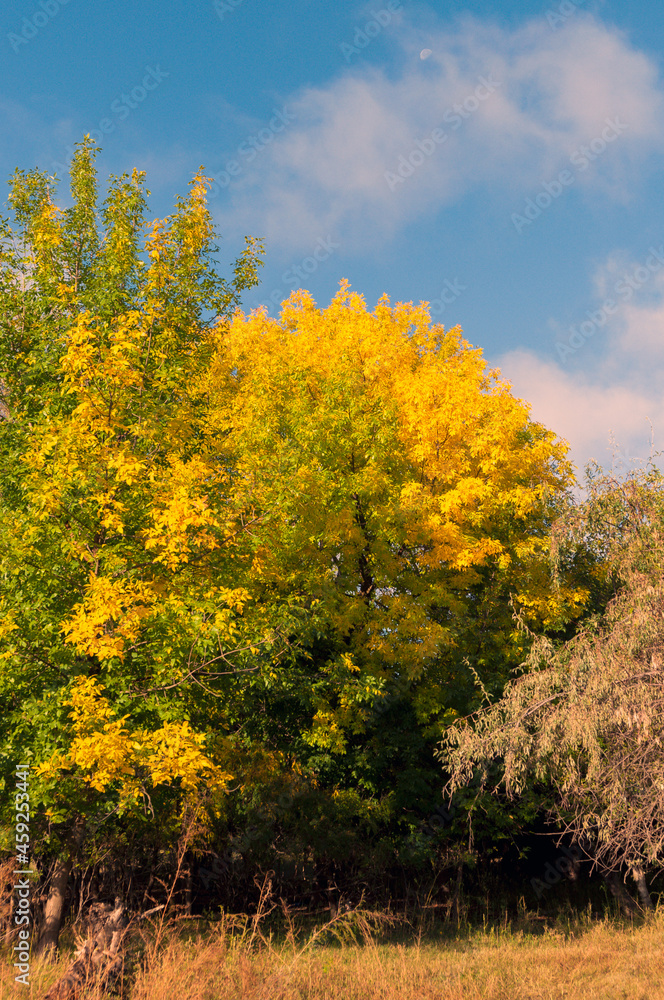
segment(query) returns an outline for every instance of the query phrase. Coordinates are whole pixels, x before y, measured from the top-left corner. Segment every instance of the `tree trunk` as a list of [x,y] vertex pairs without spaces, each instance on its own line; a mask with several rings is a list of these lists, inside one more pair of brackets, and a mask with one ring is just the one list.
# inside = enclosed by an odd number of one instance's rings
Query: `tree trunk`
[[654,910],[654,905],[651,898],[643,869],[639,865],[632,867],[632,876],[635,880],[642,909],[648,911]]
[[59,935],[62,925],[67,887],[73,864],[83,842],[85,827],[84,821],[79,817],[75,820],[67,845],[66,852],[62,858],[57,858],[46,903],[44,909],[44,921],[41,933],[35,951],[36,955],[54,955],[57,950],[59,942]]
[[192,915],[193,897],[193,858],[190,858],[185,871],[185,891],[184,895],[185,901],[185,913],[188,917]]
[[87,938],[78,949],[74,961],[64,974],[49,990],[43,1000],[69,1000],[80,995],[87,986],[95,984],[100,992],[105,991],[114,985],[122,972],[124,960],[121,948],[126,931],[126,922],[124,914],[124,904],[118,896],[114,906],[96,903],[91,906],[87,918],[88,927]]
[[618,873],[614,871],[602,874],[602,876],[612,895],[618,902],[624,915],[628,916],[632,916],[637,912],[637,907],[632,897],[628,894]]
[[44,921],[42,931],[35,951],[35,955],[53,955],[57,950],[64,911],[65,897],[72,865],[72,858],[69,856],[65,858],[57,860],[44,910]]
[[459,903],[462,885],[463,867],[463,861],[459,861],[457,870],[457,874],[454,892],[450,912],[450,918],[451,922],[455,922],[459,925],[460,914]]

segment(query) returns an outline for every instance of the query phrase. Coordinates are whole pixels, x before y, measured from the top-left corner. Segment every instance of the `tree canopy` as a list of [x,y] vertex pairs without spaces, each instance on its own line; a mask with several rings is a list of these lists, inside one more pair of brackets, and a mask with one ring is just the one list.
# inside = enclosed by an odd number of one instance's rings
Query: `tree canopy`
[[445,732],[441,758],[450,775],[450,790],[464,786],[479,769],[485,784],[494,776],[489,764],[500,761],[500,781],[513,798],[538,782],[553,785],[552,813],[560,830],[568,831],[606,871],[625,866],[635,874],[642,897],[648,899],[642,879],[644,870],[664,868],[664,691],[662,614],[664,594],[662,589],[664,481],[659,471],[653,468],[619,482],[606,474],[591,479],[589,499],[558,525],[554,537],[559,558],[580,545],[595,551],[598,569],[612,582],[616,592],[603,613],[595,615],[563,645],[541,636],[530,650],[524,675],[510,682],[501,700]]
[[[9,199],[14,219],[1,222],[0,365],[4,418],[0,423],[0,777],[9,788],[16,763],[31,763],[33,820],[43,856],[73,853],[105,836],[145,835],[173,844],[190,808],[199,816],[202,840],[227,843],[272,785],[307,796],[307,815],[293,835],[327,850],[380,825],[411,835],[441,790],[433,749],[449,724],[499,693],[530,647],[530,637],[514,623],[514,611],[534,630],[557,633],[583,613],[592,589],[583,566],[572,558],[554,579],[548,561],[549,533],[574,481],[564,442],[529,417],[529,409],[456,329],[432,324],[425,304],[379,302],[372,312],[346,282],[324,310],[304,291],[293,292],[276,319],[240,310],[242,291],[257,283],[262,243],[250,237],[229,282],[217,274],[214,230],[201,169],[169,218],[148,221],[143,174],[110,178],[106,200],[98,205],[94,146],[85,139],[71,164],[71,208],[57,207],[53,179],[38,171],[13,175]],[[11,816],[6,810],[2,824],[9,844]]]
[[527,405],[514,398],[498,372],[488,370],[480,351],[463,340],[460,330],[431,324],[426,307],[380,300],[373,314],[345,281],[329,308],[319,311],[308,292],[293,293],[276,321],[261,313],[235,316],[228,329],[219,330],[214,357],[201,382],[209,396],[211,420],[229,433],[238,478],[252,494],[264,520],[250,572],[267,593],[312,595],[318,602],[331,655],[320,678],[313,739],[342,748],[344,728],[361,727],[367,706],[397,677],[411,684],[418,720],[438,726],[464,708],[477,689],[473,669],[490,688],[501,689],[510,667],[523,651],[523,637],[513,625],[510,598],[533,625],[556,628],[583,604],[588,591],[567,581],[553,587],[548,564],[548,529],[573,479],[562,441],[529,418]]
[[2,696],[5,769],[18,761],[35,763],[40,777],[32,792],[54,826],[86,815],[99,820],[106,811],[157,803],[156,788],[191,791],[203,781],[222,787],[229,774],[211,759],[209,707],[201,724],[196,696],[205,683],[200,676],[226,663],[230,670],[246,668],[247,645],[270,643],[278,623],[245,609],[248,597],[228,568],[243,512],[229,505],[228,471],[217,461],[217,444],[201,432],[202,402],[189,391],[191,379],[206,363],[211,329],[239,303],[242,290],[256,282],[260,246],[250,238],[230,284],[217,276],[210,258],[215,249],[203,175],[197,175],[171,218],[145,223],[144,176],[111,178],[107,199],[98,210],[93,148],[87,140],[80,145],[71,169],[72,208],[60,210],[54,202],[50,178],[36,171],[12,177],[10,200],[15,222],[3,224],[0,344],[0,376],[7,416],[0,427],[0,572],[2,580]]

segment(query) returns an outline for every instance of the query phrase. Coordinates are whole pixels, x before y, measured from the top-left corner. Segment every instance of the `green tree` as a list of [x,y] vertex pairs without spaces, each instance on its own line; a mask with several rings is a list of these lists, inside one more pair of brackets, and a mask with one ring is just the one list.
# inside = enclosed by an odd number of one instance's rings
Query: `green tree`
[[[43,859],[58,858],[44,944],[55,944],[67,877],[76,856],[132,834],[173,845],[192,810],[214,839],[269,789],[296,788],[309,813],[301,827],[321,851],[367,840],[362,836],[436,793],[431,750],[448,724],[502,687],[530,641],[512,622],[512,604],[534,628],[559,629],[582,611],[590,590],[571,563],[554,583],[548,567],[548,532],[573,480],[563,442],[530,419],[527,408],[459,332],[431,324],[426,308],[381,300],[373,313],[344,285],[327,310],[318,310],[307,292],[294,293],[278,320],[239,311],[241,292],[256,283],[260,244],[251,238],[228,283],[214,269],[215,235],[206,201],[207,179],[199,172],[169,218],[147,222],[143,175],[112,177],[105,202],[98,207],[93,145],[82,142],[71,167],[72,208],[58,209],[51,179],[38,171],[13,175],[10,197],[14,220],[2,222],[0,373],[5,412],[0,429],[0,776],[11,793],[17,764],[31,763],[32,825]],[[3,824],[8,848],[13,799],[7,796]],[[279,816],[299,851],[291,816]],[[392,714],[379,711],[396,693],[398,702]]]
[[45,947],[56,944],[66,878],[80,844],[111,815],[130,814],[165,831],[176,830],[182,810],[206,786],[208,795],[226,787],[232,760],[226,722],[217,697],[225,683],[269,668],[291,627],[288,610],[255,605],[238,580],[235,562],[246,542],[250,513],[238,502],[224,455],[223,436],[208,429],[205,399],[190,388],[209,361],[211,340],[240,302],[241,291],[257,283],[260,243],[250,238],[229,282],[216,273],[214,233],[205,198],[207,182],[200,172],[170,218],[147,223],[143,174],[112,176],[104,206],[98,208],[94,148],[87,138],[79,145],[71,167],[72,208],[58,209],[51,179],[37,170],[13,175],[10,194],[13,222],[3,220],[0,280],[0,376],[6,417],[0,425],[0,640],[1,770],[5,791],[5,847],[10,845],[15,765],[31,763],[32,834],[43,856],[60,855],[48,908]]
[[210,395],[210,419],[228,432],[237,471],[265,518],[251,572],[267,594],[301,593],[316,597],[326,629],[319,646],[318,710],[310,736],[312,744],[343,747],[346,733],[363,726],[375,701],[393,682],[407,682],[417,717],[436,731],[480,694],[474,675],[487,687],[499,690],[527,645],[515,624],[509,601],[533,625],[556,629],[578,614],[588,597],[588,587],[567,572],[554,585],[548,562],[548,533],[574,479],[563,441],[529,418],[527,405],[514,397],[497,372],[488,370],[479,350],[464,342],[460,330],[431,325],[426,308],[381,300],[374,313],[344,284],[328,309],[318,310],[307,292],[293,293],[278,322],[261,314],[239,315],[221,332],[201,389]]
[[531,639],[513,622],[516,609],[534,629],[560,630],[583,611],[590,589],[581,567],[571,559],[554,582],[548,560],[550,526],[565,504],[572,477],[563,442],[529,418],[527,404],[515,399],[498,372],[488,370],[480,351],[464,341],[459,330],[432,325],[425,307],[381,300],[373,313],[345,282],[328,309],[318,309],[307,292],[294,292],[277,319],[239,313],[221,334],[202,386],[210,399],[210,420],[227,431],[239,480],[252,495],[263,524],[256,538],[251,588],[269,603],[293,594],[317,600],[318,636],[302,645],[295,670],[280,675],[269,692],[257,689],[236,707],[247,737],[290,755],[317,775],[321,791],[341,793],[368,850],[380,830],[395,842],[412,836],[440,800],[441,777],[433,751],[447,724],[482,704],[483,689],[496,697],[526,653]]

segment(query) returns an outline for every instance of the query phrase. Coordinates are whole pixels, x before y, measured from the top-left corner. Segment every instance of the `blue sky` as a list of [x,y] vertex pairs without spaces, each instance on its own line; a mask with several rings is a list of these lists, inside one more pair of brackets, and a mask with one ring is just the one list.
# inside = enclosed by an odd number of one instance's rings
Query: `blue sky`
[[664,447],[664,203],[662,197],[664,138],[664,9],[650,0],[619,4],[600,1],[411,3],[406,0],[266,3],[259,0],[30,1],[4,0],[0,23],[4,48],[1,100],[3,173],[36,166],[64,176],[72,145],[88,131],[100,137],[99,177],[137,167],[147,171],[153,215],[166,215],[200,164],[215,181],[209,199],[221,236],[221,267],[241,251],[245,233],[267,238],[263,284],[246,297],[247,310],[267,302],[273,316],[292,288],[307,287],[323,307],[346,277],[372,308],[385,291],[393,301],[429,301],[433,320],[462,329],[532,406],[532,415],[568,440],[579,468],[590,458],[623,468]]

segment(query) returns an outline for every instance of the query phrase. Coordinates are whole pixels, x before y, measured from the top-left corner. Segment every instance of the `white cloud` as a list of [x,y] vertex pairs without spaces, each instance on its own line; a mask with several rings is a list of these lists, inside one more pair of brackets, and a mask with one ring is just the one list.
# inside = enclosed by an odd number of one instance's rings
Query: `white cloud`
[[623,468],[645,463],[651,455],[651,437],[654,450],[664,447],[664,399],[654,393],[645,393],[629,382],[600,383],[582,374],[566,372],[556,362],[544,360],[528,350],[517,350],[504,355],[498,363],[503,375],[512,383],[514,394],[530,402],[532,418],[554,431],[570,444],[570,457],[581,475],[587,462],[593,458],[602,466],[610,468],[615,459]]
[[[662,94],[655,65],[646,55],[633,49],[623,34],[581,14],[554,32],[542,18],[512,32],[467,19],[453,32],[423,35],[403,19],[398,39],[404,66],[395,76],[378,69],[353,67],[324,87],[308,88],[286,101],[296,111],[297,121],[274,139],[244,170],[231,189],[231,205],[218,218],[225,232],[262,231],[272,245],[288,252],[329,232],[343,235],[344,246],[362,248],[394,234],[400,226],[451,201],[476,185],[498,184],[521,197],[568,165],[571,152],[601,135],[608,118],[626,125],[616,142],[578,180],[614,197],[627,198],[635,164],[664,141]],[[403,182],[387,183],[386,170],[396,175],[403,158],[422,161]],[[425,155],[414,151],[439,127],[447,137]],[[497,85],[477,101],[481,77]],[[419,57],[424,40],[433,53],[424,63]],[[454,105],[463,106],[455,119]]]
[[[497,361],[504,377],[511,380],[515,394],[531,403],[533,418],[544,424],[570,443],[572,458],[581,471],[590,458],[610,467],[612,458],[611,436],[616,441],[618,458],[628,467],[631,462],[644,463],[655,452],[664,450],[664,397],[661,390],[664,378],[664,246],[649,248],[640,261],[629,261],[620,253],[613,253],[596,272],[593,284],[598,299],[584,317],[566,331],[557,330],[556,345],[564,345],[561,362],[544,358],[527,349],[508,352]],[[600,316],[607,301],[614,304],[601,326],[584,323],[588,316]]]

